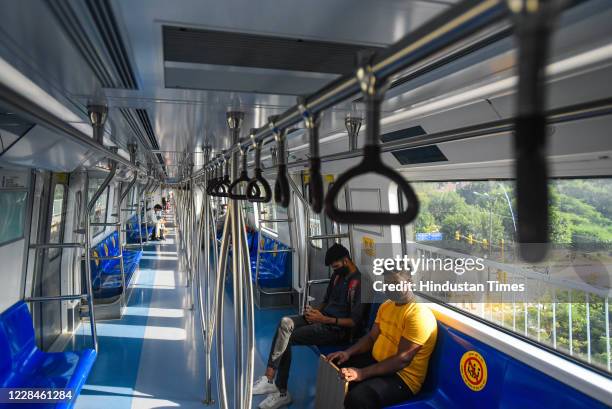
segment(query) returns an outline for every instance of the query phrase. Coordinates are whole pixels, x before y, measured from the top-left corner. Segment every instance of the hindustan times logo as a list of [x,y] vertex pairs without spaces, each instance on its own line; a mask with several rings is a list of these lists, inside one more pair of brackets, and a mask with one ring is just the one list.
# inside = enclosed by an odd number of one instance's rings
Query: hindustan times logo
[[453,272],[458,275],[462,275],[466,272],[477,271],[482,271],[485,269],[484,260],[481,258],[453,258],[449,257],[443,258],[431,258],[423,256],[417,257],[409,257],[406,255],[401,256],[399,255],[392,258],[374,258],[372,272],[375,275],[381,275],[386,272],[397,271],[409,271],[413,275],[420,271],[438,271]]

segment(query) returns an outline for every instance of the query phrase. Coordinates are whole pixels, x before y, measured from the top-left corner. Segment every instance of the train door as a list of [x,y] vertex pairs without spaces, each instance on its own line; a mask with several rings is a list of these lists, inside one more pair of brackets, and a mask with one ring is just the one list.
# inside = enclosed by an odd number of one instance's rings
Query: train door
[[[66,208],[68,192],[68,174],[47,174],[45,184],[49,189],[44,189],[41,198],[41,213],[39,227],[40,242],[57,243],[63,242],[66,214]],[[34,289],[36,296],[56,296],[61,294],[62,276],[61,265],[62,249],[54,248],[39,252]],[[39,304],[35,307],[34,322],[38,345],[44,350],[48,350],[61,334],[62,330],[62,302],[45,302]]]

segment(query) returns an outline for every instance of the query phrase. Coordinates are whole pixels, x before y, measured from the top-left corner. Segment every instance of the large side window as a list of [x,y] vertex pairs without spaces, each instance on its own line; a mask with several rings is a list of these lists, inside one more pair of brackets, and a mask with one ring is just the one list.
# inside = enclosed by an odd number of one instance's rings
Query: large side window
[[24,238],[24,226],[27,203],[27,190],[0,190],[0,204],[3,214],[0,218],[0,245]]
[[[268,220],[277,219],[277,209],[276,204],[272,201],[266,203],[258,203],[258,206],[261,206],[259,213],[259,217],[264,220]],[[265,222],[263,223],[258,220],[258,224],[260,224],[260,228],[266,231],[275,235],[278,234],[278,223],[272,222],[274,223]]]
[[[60,243],[62,239],[65,210],[66,193],[67,193],[66,185],[60,184],[55,184],[52,199],[51,220],[49,236],[49,243]],[[61,253],[60,249],[49,249],[49,258],[52,259],[56,257]]]
[[[106,222],[109,194],[110,190],[108,186],[105,190],[95,203],[93,212],[91,222],[100,223]],[[101,185],[103,181],[102,179],[92,178],[89,182],[88,196],[88,200],[92,198],[95,193]],[[94,237],[104,231],[104,226],[96,226],[92,229]]]
[[[612,357],[610,351],[610,320],[609,297],[612,272],[612,178],[590,178],[586,179],[558,179],[550,181],[550,235],[551,245],[546,261],[532,264],[522,260],[515,242],[517,222],[514,180],[470,181],[450,181],[413,183],[422,205],[416,222],[404,231],[404,248],[418,258],[434,256],[456,259],[464,255],[482,258],[485,267],[480,279],[503,284],[523,284],[527,291],[498,291],[489,287],[479,296],[449,291],[427,294],[464,311],[609,373]],[[457,281],[463,281],[468,275],[453,277]]]

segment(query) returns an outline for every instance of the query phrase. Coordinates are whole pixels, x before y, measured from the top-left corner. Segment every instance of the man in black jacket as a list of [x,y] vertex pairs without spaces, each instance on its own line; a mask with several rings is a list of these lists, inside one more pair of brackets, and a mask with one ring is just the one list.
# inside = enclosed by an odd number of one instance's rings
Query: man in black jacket
[[304,316],[297,315],[283,317],[278,326],[272,345],[265,375],[255,380],[253,387],[253,395],[268,394],[267,398],[258,406],[262,409],[275,409],[291,403],[291,398],[287,388],[291,358],[291,346],[296,345],[339,345],[347,343],[355,335],[359,336],[363,330],[364,316],[367,312],[360,300],[361,278],[360,273],[351,258],[348,250],[340,244],[334,244],[328,250],[325,257],[325,265],[330,266],[333,270],[323,303],[317,308],[307,307]]

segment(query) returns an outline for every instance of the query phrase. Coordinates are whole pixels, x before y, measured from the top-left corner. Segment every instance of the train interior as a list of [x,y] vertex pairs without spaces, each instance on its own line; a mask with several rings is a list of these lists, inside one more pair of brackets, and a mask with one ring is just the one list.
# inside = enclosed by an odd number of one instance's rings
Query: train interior
[[[323,301],[332,272],[325,262],[326,251],[336,242],[346,247],[362,275],[375,278],[374,260],[399,254],[417,258],[479,258],[484,267],[474,280],[529,288],[529,294],[488,288],[482,294],[425,289],[415,294],[436,315],[438,338],[422,390],[413,399],[388,408],[612,408],[610,291],[612,267],[612,5],[609,0],[564,1],[520,0],[315,0],[311,1],[113,0],[0,0],[0,390],[0,407],[65,408],[251,408],[260,405],[264,397],[252,395],[252,381],[264,372],[280,319]],[[332,408],[317,376],[320,355],[347,347],[295,346],[289,381],[290,408]],[[30,388],[71,392],[71,398],[18,404],[7,398],[9,391]],[[478,374],[464,372],[462,356],[473,352],[481,360]],[[372,301],[367,325],[372,325],[379,303]],[[464,280],[456,271],[451,280]]]

